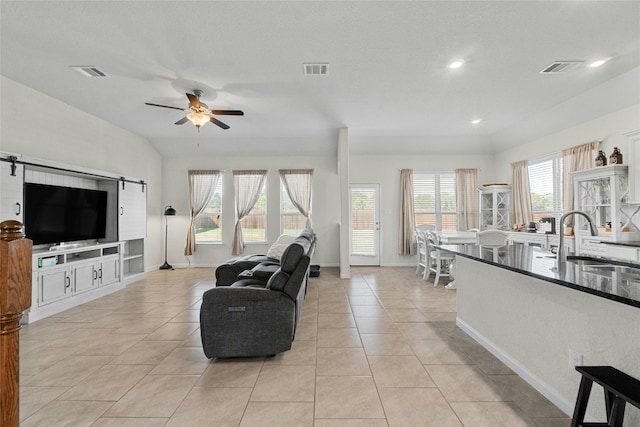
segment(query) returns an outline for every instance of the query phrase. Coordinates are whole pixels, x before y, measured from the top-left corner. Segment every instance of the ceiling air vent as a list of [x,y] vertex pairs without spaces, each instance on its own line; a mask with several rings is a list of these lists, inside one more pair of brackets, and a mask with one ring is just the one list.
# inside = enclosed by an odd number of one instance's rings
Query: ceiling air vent
[[83,75],[87,77],[109,77],[107,74],[98,68],[94,66],[69,66],[73,69],[77,71]]
[[303,63],[304,73],[305,76],[311,76],[328,75],[329,67],[329,63]]
[[549,74],[564,73],[575,70],[583,66],[584,61],[556,61],[551,64],[543,69],[539,74]]

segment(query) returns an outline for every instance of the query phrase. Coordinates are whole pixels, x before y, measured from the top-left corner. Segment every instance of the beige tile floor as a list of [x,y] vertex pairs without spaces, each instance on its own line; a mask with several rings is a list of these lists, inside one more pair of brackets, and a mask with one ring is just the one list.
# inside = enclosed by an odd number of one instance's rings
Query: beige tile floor
[[150,272],[145,280],[129,285],[126,289],[24,327],[21,333],[21,426],[189,426],[279,426],[353,427],[466,426],[569,426],[569,418],[455,326],[456,305],[455,293],[416,277],[412,268],[353,268],[351,280],[340,280],[336,269],[323,268],[320,278],[312,278],[292,350],[269,358],[206,360],[200,345],[198,314],[202,292],[213,286],[213,269],[186,269]]

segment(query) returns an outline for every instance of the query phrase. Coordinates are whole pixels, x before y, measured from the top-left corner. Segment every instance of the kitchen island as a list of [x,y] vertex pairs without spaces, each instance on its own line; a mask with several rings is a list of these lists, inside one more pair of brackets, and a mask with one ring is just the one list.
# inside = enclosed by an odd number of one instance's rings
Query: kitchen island
[[[610,365],[640,379],[640,271],[631,264],[624,266],[613,266],[586,259],[571,260],[559,267],[552,254],[531,246],[511,245],[497,250],[468,245],[442,245],[442,249],[456,254],[455,274],[457,285],[457,325],[565,412],[571,416],[581,378],[572,365]],[[601,389],[594,388],[589,416],[602,421],[605,415]],[[633,407],[627,407],[626,426],[640,426],[640,411]]]

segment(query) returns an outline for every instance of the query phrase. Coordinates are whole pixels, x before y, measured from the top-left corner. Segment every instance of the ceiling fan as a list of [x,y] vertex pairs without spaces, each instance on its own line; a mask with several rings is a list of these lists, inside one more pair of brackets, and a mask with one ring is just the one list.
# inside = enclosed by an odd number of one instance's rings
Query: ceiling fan
[[200,127],[209,122],[211,122],[223,129],[228,129],[231,127],[212,116],[217,115],[232,115],[241,116],[245,114],[240,110],[210,110],[206,104],[200,101],[200,96],[203,94],[201,90],[196,89],[193,90],[194,94],[186,93],[189,103],[188,108],[183,108],[152,103],[147,102],[146,105],[173,109],[185,111],[191,111],[186,116],[174,123],[177,125],[181,125],[190,120],[200,131]]

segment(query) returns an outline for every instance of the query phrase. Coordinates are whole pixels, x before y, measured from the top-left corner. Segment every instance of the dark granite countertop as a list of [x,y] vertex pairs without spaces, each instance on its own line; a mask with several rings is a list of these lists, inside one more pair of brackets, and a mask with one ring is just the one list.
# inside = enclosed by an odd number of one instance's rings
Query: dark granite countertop
[[441,245],[440,249],[471,259],[566,287],[597,296],[640,308],[640,265],[628,263],[614,263],[610,261],[577,257],[567,260],[565,268],[559,268],[554,255],[536,247],[521,245],[509,245],[498,249],[484,248],[474,245]]

